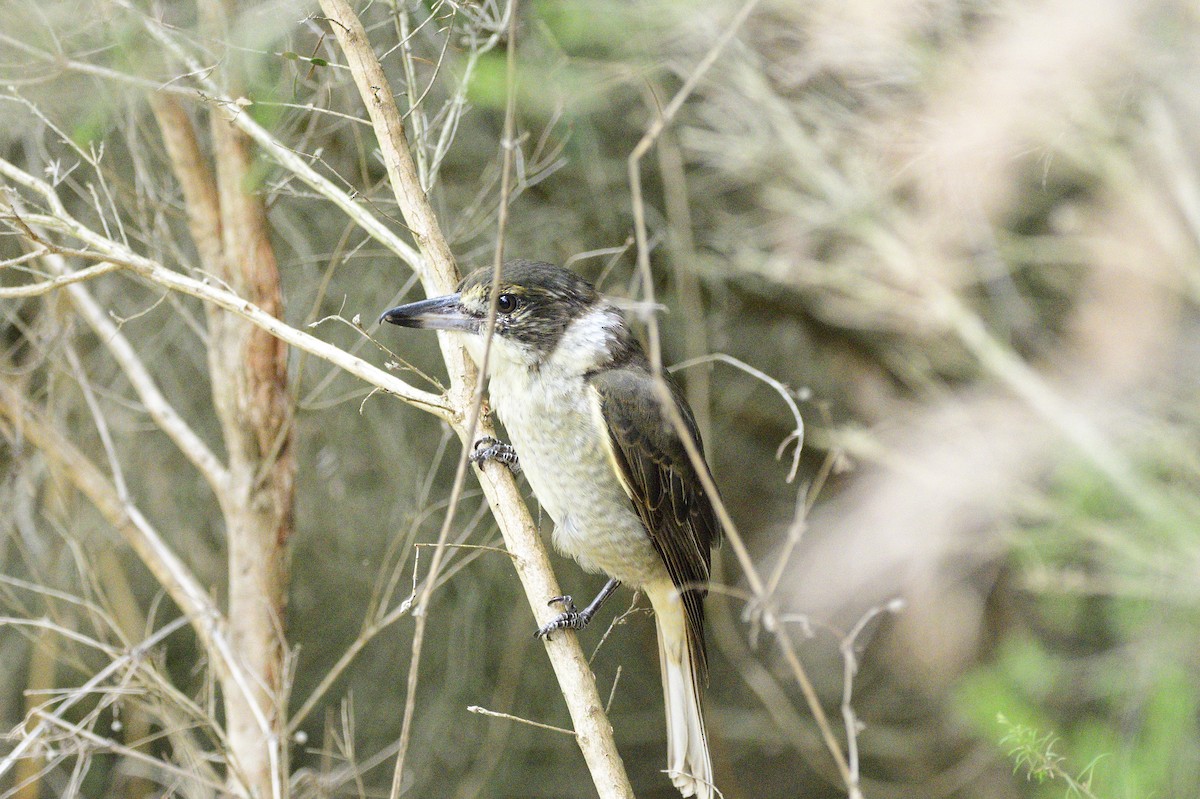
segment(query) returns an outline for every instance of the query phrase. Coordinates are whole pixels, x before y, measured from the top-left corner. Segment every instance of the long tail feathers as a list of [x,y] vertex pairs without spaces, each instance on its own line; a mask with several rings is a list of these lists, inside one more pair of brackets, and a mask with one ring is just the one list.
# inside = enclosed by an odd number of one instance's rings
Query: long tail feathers
[[711,761],[701,709],[699,686],[687,637],[688,633],[683,605],[673,585],[657,588],[647,586],[647,593],[655,611],[666,715],[668,759],[667,773],[683,796],[710,799],[714,796]]

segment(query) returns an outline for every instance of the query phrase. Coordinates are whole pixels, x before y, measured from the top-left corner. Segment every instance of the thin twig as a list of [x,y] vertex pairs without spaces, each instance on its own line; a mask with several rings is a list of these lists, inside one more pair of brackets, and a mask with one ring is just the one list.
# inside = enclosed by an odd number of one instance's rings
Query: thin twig
[[381,618],[371,623],[359,634],[334,665],[325,674],[301,707],[289,718],[286,731],[289,736],[295,732],[332,685],[365,647],[374,637],[411,612],[415,594],[408,597]]
[[[446,549],[457,549],[472,550],[492,552],[503,555],[511,559],[516,557],[514,554],[503,548],[483,545],[459,544],[447,543],[443,545]],[[435,543],[415,543],[416,548],[433,548],[439,546]]]
[[847,739],[847,758],[850,778],[847,785],[849,799],[862,799],[860,780],[857,738],[862,726],[853,709],[851,702],[853,690],[853,682],[858,670],[858,663],[855,648],[857,639],[869,623],[878,615],[885,612],[896,613],[903,609],[904,601],[898,598],[881,605],[873,607],[863,614],[850,631],[841,639],[839,647],[843,661],[843,691],[841,708]]
[[[67,292],[76,309],[93,330],[99,340],[107,349],[124,373],[151,418],[198,470],[218,499],[223,499],[228,489],[228,473],[225,466],[163,395],[139,355],[84,286],[72,285]],[[63,259],[55,253],[48,253],[45,260],[54,273],[66,276],[70,275]]]
[[468,706],[467,710],[474,713],[519,722],[534,727],[564,734],[573,737],[578,737],[574,731],[563,728],[534,721],[506,713],[489,710],[479,706]]
[[[748,0],[727,25],[724,32],[692,71],[685,82],[654,121],[630,154],[627,161],[637,245],[637,259],[645,300],[653,305],[654,299],[644,201],[641,188],[640,163],[659,135],[671,121],[703,76],[733,39],[759,1]],[[650,314],[646,316],[651,363],[656,377],[655,386],[661,406],[680,438],[709,498],[755,597],[765,600],[765,586],[733,521],[717,490],[703,456],[693,440],[662,375],[661,347],[656,316]],[[798,657],[785,629],[775,624],[774,611],[765,602],[760,608],[765,623],[773,632],[812,712],[825,743],[846,785],[850,785],[851,777],[846,760],[817,694]]]
[[792,464],[785,481],[791,483],[797,475],[804,441],[804,422],[798,407],[787,386],[769,375],[737,358],[724,353],[713,353],[686,360],[674,365],[669,371],[681,370],[700,363],[716,361],[727,363],[751,375],[765,383],[775,390],[789,407],[797,426],[780,444],[776,453],[777,460],[781,457],[789,443],[795,442]]
[[786,533],[783,548],[777,555],[775,565],[767,581],[766,590],[766,597],[773,597],[785,573],[787,567],[806,529],[808,516],[821,490],[835,466],[844,456],[842,449],[835,446],[828,451],[812,483],[797,492],[796,511]]
[[[74,272],[36,283],[7,288],[0,288],[0,299],[9,299],[33,297],[41,296],[71,284],[91,280],[114,271],[126,268],[121,265],[110,262],[101,262],[90,267]],[[37,257],[42,253],[30,255]]]
[[[600,650],[615,629],[619,626],[625,623],[627,619],[640,610],[644,612],[650,612],[638,608],[638,602],[641,595],[639,591],[634,591],[629,607],[623,612],[612,619],[604,633],[593,649],[591,656],[589,658],[589,663],[593,663]],[[611,703],[611,693],[610,698],[605,708]]]

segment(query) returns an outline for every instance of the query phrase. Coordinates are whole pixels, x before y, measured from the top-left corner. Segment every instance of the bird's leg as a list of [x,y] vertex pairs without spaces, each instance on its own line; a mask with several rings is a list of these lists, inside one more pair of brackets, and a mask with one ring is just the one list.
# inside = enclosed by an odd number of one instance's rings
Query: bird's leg
[[490,459],[505,464],[514,475],[520,474],[521,468],[517,454],[513,447],[490,436],[484,436],[475,442],[474,450],[470,457],[471,462],[480,465]]
[[560,604],[565,608],[564,612],[539,629],[535,634],[536,637],[545,638],[555,631],[562,629],[570,629],[581,630],[589,623],[597,611],[621,584],[618,580],[610,579],[588,606],[581,611],[576,609],[570,595],[555,597],[549,600],[548,604]]

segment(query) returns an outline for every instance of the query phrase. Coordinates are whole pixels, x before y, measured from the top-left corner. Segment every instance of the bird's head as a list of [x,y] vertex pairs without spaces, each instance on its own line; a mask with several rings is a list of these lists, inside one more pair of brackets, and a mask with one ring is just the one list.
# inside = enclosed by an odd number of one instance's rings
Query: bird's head
[[[497,287],[497,308],[492,357],[500,363],[509,362],[537,370],[553,358],[566,368],[591,369],[608,359],[615,339],[621,338],[626,325],[620,311],[604,300],[591,284],[566,268],[547,263],[518,260],[504,264]],[[466,343],[473,357],[479,362],[494,282],[493,268],[487,266],[465,277],[455,294],[415,302],[385,311],[380,320],[407,327],[446,330],[468,334]]]

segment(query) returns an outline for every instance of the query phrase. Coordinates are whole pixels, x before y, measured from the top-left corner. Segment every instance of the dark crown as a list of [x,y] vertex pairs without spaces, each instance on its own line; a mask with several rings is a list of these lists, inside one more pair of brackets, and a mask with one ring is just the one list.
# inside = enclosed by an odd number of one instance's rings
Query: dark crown
[[[549,263],[521,259],[509,261],[503,265],[499,282],[500,293],[511,292],[531,295],[535,294],[554,299],[579,308],[586,308],[595,302],[599,296],[595,289],[590,283],[567,268]],[[483,267],[471,273],[460,283],[459,290],[464,295],[478,291],[486,297],[486,292],[493,282],[493,267]]]

